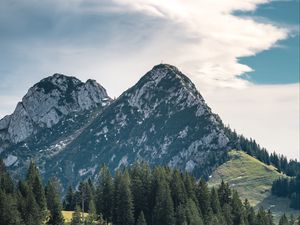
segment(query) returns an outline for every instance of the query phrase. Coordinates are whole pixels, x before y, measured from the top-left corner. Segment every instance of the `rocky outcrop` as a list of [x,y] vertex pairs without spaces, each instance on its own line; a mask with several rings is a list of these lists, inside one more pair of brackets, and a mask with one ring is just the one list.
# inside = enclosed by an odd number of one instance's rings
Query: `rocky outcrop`
[[4,141],[8,141],[15,144],[23,141],[35,132],[39,128],[50,128],[67,115],[73,112],[88,110],[96,106],[109,104],[111,100],[102,86],[93,80],[88,80],[85,84],[76,78],[67,76],[60,74],[55,74],[44,79],[29,89],[26,95],[22,98],[22,102],[18,103],[16,108],[12,115],[7,116],[0,120],[0,140]]

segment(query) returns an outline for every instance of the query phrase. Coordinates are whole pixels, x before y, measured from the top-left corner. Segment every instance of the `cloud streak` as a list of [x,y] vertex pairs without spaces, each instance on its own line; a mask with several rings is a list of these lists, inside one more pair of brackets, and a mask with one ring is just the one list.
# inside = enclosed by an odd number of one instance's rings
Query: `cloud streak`
[[[240,77],[256,69],[239,62],[240,58],[255,55],[260,52],[277,46],[277,42],[288,37],[292,29],[268,21],[258,20],[252,16],[242,17],[233,14],[238,11],[253,11],[261,4],[269,3],[269,0],[246,0],[242,1],[232,0],[166,0],[162,1],[156,0],[53,0],[31,0],[23,1],[0,1],[0,72],[1,76],[0,91],[0,117],[12,112],[16,104],[15,98],[21,99],[30,86],[47,76],[57,72],[76,76],[83,80],[90,78],[95,79],[104,86],[112,97],[119,95],[138,80],[148,70],[161,61],[176,65],[194,81],[199,89],[213,106],[214,111],[221,114],[227,122],[242,132],[258,139],[264,145],[276,150],[271,142],[272,135],[267,138],[263,134],[256,137],[251,126],[255,122],[247,123],[243,120],[249,118],[255,114],[250,108],[261,108],[261,115],[276,123],[276,118],[268,116],[278,105],[285,104],[286,99],[270,100],[274,89],[290,91],[290,87],[266,86],[261,89]],[[283,123],[290,124],[297,116],[293,109],[294,103],[286,105],[286,118],[281,117]],[[244,102],[249,104],[249,111],[234,106]],[[264,107],[265,103],[254,99],[269,99],[272,106]],[[238,115],[232,116],[225,110],[234,107]],[[298,148],[295,143],[298,139],[293,135],[293,149]],[[290,146],[281,145],[280,151]],[[297,134],[295,129],[291,129],[292,134]],[[253,120],[260,121],[255,115]],[[270,125],[264,124],[265,129]],[[297,96],[294,90],[293,97]],[[251,101],[246,100],[252,96]],[[10,98],[6,95],[17,97]]]

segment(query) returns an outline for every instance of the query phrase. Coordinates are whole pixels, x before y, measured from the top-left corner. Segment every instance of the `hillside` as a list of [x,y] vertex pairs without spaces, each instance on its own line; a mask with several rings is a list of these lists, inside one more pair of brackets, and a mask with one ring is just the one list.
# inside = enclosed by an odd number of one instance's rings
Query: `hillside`
[[247,198],[254,207],[258,208],[262,206],[267,209],[271,209],[274,214],[276,220],[285,212],[288,214],[300,215],[300,211],[297,211],[289,208],[289,200],[285,198],[279,198],[271,195],[271,190],[272,184],[274,180],[285,175],[279,173],[275,167],[267,165],[245,153],[241,151],[230,151],[229,154],[230,160],[225,163],[216,169],[212,175],[209,181],[210,186],[218,185],[222,179],[230,184],[230,186],[238,191],[242,199]]

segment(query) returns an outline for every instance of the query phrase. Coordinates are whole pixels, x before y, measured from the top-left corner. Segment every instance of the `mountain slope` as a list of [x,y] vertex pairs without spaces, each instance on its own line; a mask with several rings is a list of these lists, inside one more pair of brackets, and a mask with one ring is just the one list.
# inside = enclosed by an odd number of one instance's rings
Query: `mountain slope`
[[44,166],[47,161],[64,149],[64,147],[79,135],[83,130],[93,119],[98,114],[112,101],[104,88],[93,80],[88,80],[85,84],[76,78],[67,76],[60,74],[53,74],[55,75],[43,79],[32,87],[18,104],[13,114],[5,117],[0,122],[0,153],[6,165],[9,166],[12,172],[17,175],[22,175],[24,171],[24,167],[27,167],[29,160],[35,160],[38,164],[42,171],[48,170]]
[[160,164],[178,168],[191,172],[198,176],[210,174],[212,170],[226,158],[226,150],[230,147],[226,145],[229,141],[224,131],[224,127],[219,117],[211,112],[192,82],[175,67],[168,65],[158,65],[139,80],[137,84],[125,92],[99,115],[87,128],[58,155],[47,167],[54,168],[48,172],[62,178],[63,183],[76,183],[81,179],[88,176],[94,176],[100,165],[105,162],[112,171],[122,166],[126,166],[137,160],[147,161],[151,164]]
[[271,195],[271,189],[273,181],[281,177],[285,176],[277,171],[275,167],[267,165],[256,159],[241,151],[230,151],[229,154],[230,160],[225,163],[217,168],[213,173],[209,181],[209,186],[215,186],[220,184],[222,180],[229,183],[231,187],[237,190],[242,199],[247,198],[251,204],[257,208],[261,207],[261,206],[267,209],[271,209],[277,221],[283,213],[298,215],[300,214],[300,211],[292,210],[289,206],[289,200],[285,198],[279,198]]

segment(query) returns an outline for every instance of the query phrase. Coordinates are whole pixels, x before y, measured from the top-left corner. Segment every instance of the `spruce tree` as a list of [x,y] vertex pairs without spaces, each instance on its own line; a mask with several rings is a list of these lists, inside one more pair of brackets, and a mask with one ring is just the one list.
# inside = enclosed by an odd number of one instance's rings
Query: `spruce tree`
[[63,203],[63,208],[68,211],[72,211],[75,210],[76,203],[75,194],[71,185],[70,187],[69,185],[68,190],[66,196]]
[[232,211],[233,225],[240,225],[245,224],[245,218],[243,209],[243,205],[238,195],[237,191],[234,191],[233,193],[232,200],[232,204],[231,202],[232,207]]
[[79,206],[77,205],[76,204],[75,210],[72,215],[71,224],[72,225],[81,225],[82,221],[81,218],[81,210]]
[[231,198],[231,191],[229,187],[228,183],[225,183],[222,179],[222,181],[218,189],[219,200],[222,208],[224,204],[230,204]]
[[94,201],[90,201],[89,206],[89,210],[88,214],[89,213],[86,219],[85,224],[86,225],[92,225],[96,222],[97,218],[97,216],[95,206]]
[[62,208],[61,201],[59,193],[59,185],[57,179],[53,178],[48,181],[46,194],[48,209],[50,214],[49,219],[47,223],[49,225],[63,225],[64,223],[64,219],[62,213]]
[[199,211],[197,207],[195,202],[191,199],[188,199],[186,209],[186,216],[187,224],[190,225],[201,225],[203,224],[203,220],[202,219]]
[[256,222],[256,217],[255,212],[253,208],[254,207],[251,207],[249,202],[248,199],[245,199],[244,204],[245,212],[245,216],[248,223],[248,225],[257,225],[255,224]]
[[221,210],[221,208],[218,195],[216,189],[213,187],[212,187],[210,195],[210,205],[213,213],[215,214],[219,214]]
[[0,157],[0,189],[1,189],[6,193],[13,193],[14,191],[14,186],[12,180],[7,171],[4,163],[2,159]]
[[151,173],[149,167],[145,164],[141,163],[137,163],[130,169],[131,187],[134,205],[134,217],[137,218],[140,214],[142,210],[145,217],[149,222],[151,217],[150,213],[150,209],[149,205],[151,189]]
[[130,179],[127,171],[122,174],[118,172],[115,179],[115,194],[114,209],[113,224],[116,225],[130,225],[134,224],[134,219],[133,210],[134,210],[131,191],[130,188]]
[[204,179],[205,178],[201,178],[197,187],[196,193],[199,205],[199,207],[204,218],[207,216],[210,209],[210,195],[207,183],[206,182]]
[[159,225],[174,225],[175,221],[174,214],[174,208],[172,199],[169,187],[167,181],[164,179],[166,178],[162,178],[157,181],[157,190],[155,198],[155,206],[153,212],[153,216],[154,224]]
[[141,211],[141,212],[137,220],[137,221],[136,225],[147,225],[144,215],[143,211]]
[[4,193],[3,190],[0,189],[0,225],[23,225],[23,222],[21,218],[20,212],[18,211],[16,199],[14,195],[9,193]]
[[289,223],[288,219],[284,213],[283,215],[280,219],[279,221],[279,225],[289,225]]
[[170,186],[171,190],[172,197],[175,209],[178,205],[182,204],[185,204],[187,200],[187,197],[184,184],[180,173],[178,170],[174,170],[176,171],[173,171],[171,183],[172,185]]
[[114,192],[113,181],[109,170],[107,166],[103,166],[100,171],[100,174],[97,188],[96,193],[96,201],[95,199],[97,213],[98,215],[102,214],[104,220],[109,221],[107,222],[112,222],[113,208],[113,196]]
[[27,182],[29,188],[31,189],[37,204],[38,204],[38,208],[41,219],[41,220],[45,220],[47,215],[47,206],[46,202],[44,186],[43,187],[41,176],[39,171],[37,167],[33,161],[31,161],[29,166],[26,178],[26,182]]

